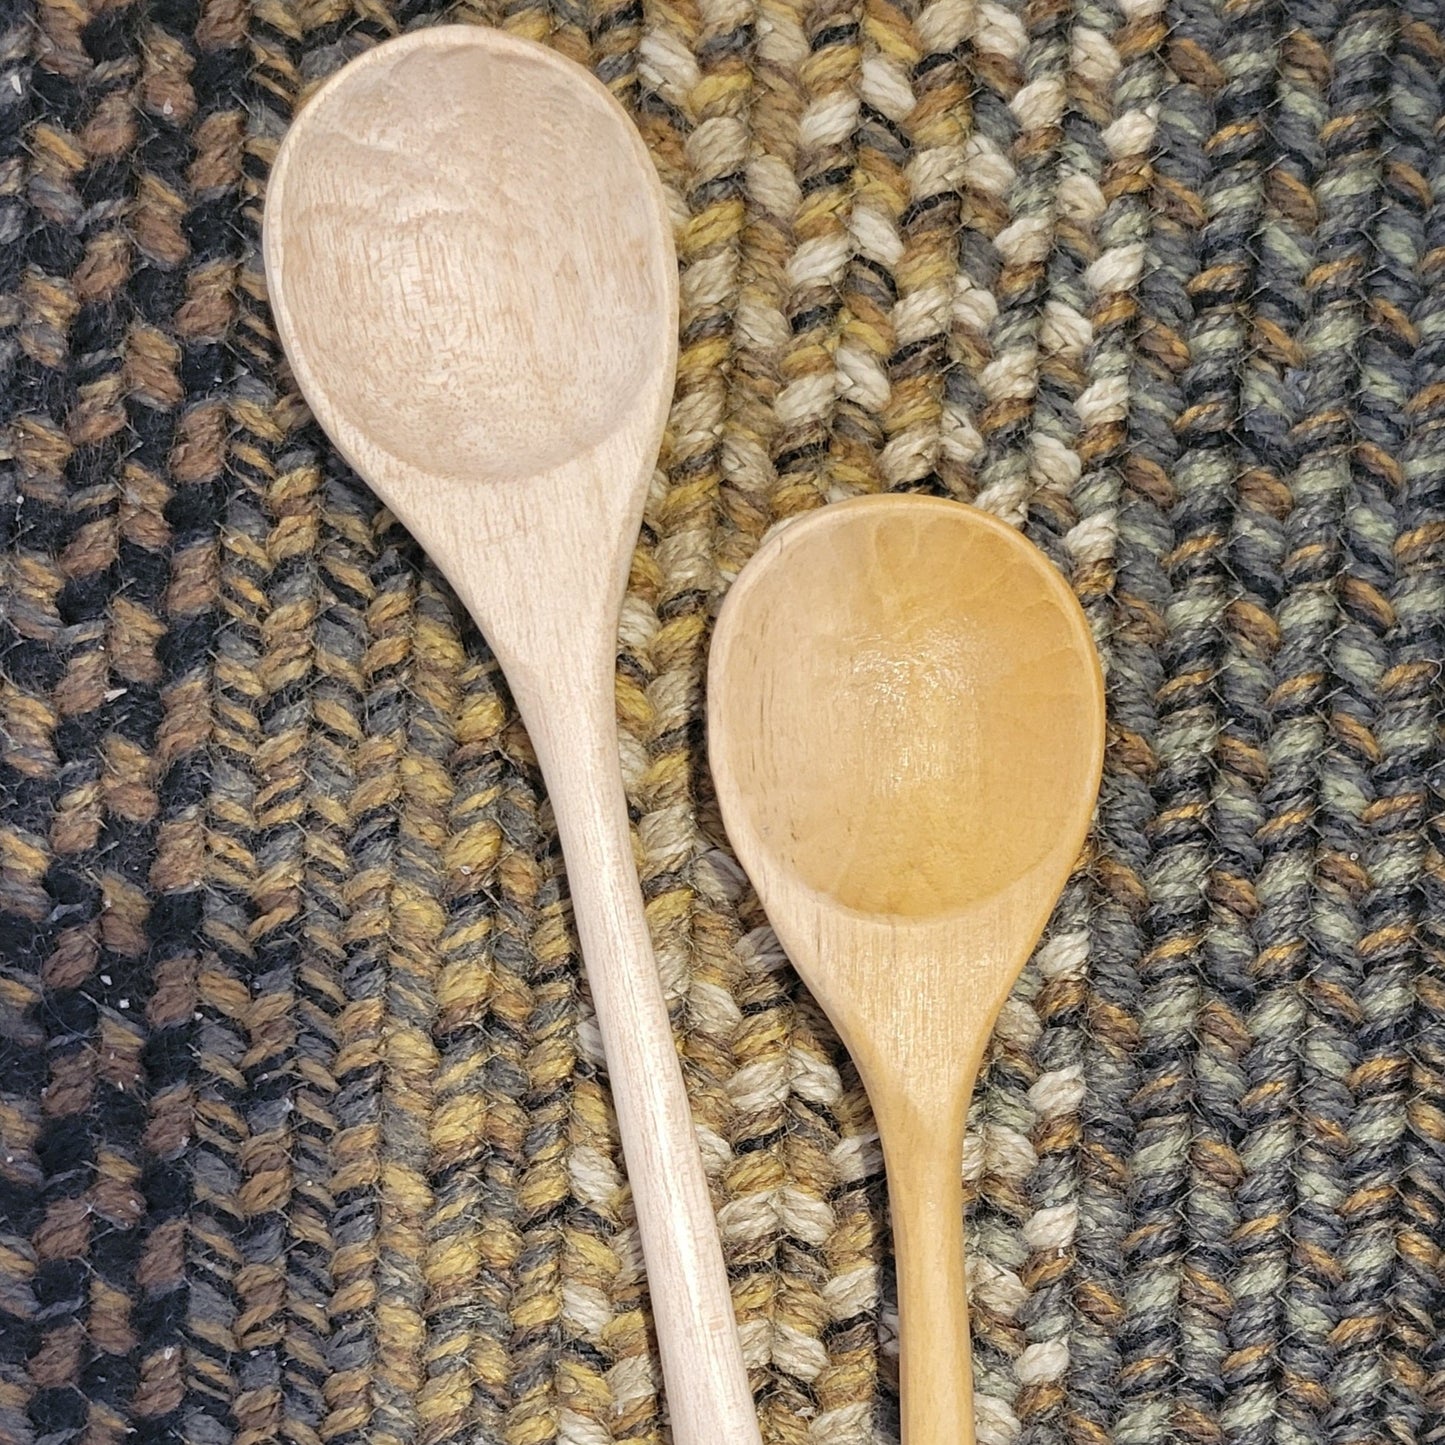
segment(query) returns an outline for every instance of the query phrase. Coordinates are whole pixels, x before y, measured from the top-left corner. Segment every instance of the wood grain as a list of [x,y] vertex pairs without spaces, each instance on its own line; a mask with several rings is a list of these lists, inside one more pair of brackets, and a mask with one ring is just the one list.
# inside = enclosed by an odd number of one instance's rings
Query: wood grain
[[777,531],[743,570],[721,609],[708,671],[710,757],[727,831],[792,961],[826,1009],[857,1063],[878,1120],[888,1171],[899,1280],[905,1445],[956,1445],[973,1439],[963,1239],[962,1146],[969,1097],[994,1019],[1033,946],[1082,847],[1100,780],[1104,743],[1103,678],[1083,613],[1054,566],[1014,530],[975,509],[948,501],[905,495],[862,498],[827,508]]
[[661,188],[636,130],[602,85],[554,52],[492,30],[446,26],[417,32],[372,50],[320,87],[286,137],[269,181],[264,252],[275,321],[305,398],[337,447],[422,543],[457,591],[502,663],[546,777],[566,857],[576,920],[598,1018],[646,1262],[674,1439],[681,1445],[746,1445],[759,1439],[712,1207],[639,891],[618,756],[613,676],[619,608],[671,394],[676,357],[677,275]]

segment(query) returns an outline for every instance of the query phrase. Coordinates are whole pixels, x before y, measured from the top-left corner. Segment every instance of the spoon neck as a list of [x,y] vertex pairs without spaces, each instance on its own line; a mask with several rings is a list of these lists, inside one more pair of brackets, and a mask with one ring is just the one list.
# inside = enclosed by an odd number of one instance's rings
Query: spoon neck
[[939,1090],[930,1101],[892,1091],[886,1098],[877,1090],[870,1091],[889,1175],[900,1173],[932,1200],[953,1195],[960,1189],[967,1104],[972,1081],[962,1099],[948,1098]]
[[552,667],[530,674],[521,672],[512,688],[543,772],[565,848],[568,834],[584,824],[589,834],[607,833],[611,844],[629,836],[625,794],[621,777],[613,659],[599,649],[582,650],[571,668]]
[[883,1141],[889,1182],[890,1212],[900,1272],[915,1278],[937,1282],[945,1277],[962,1279],[963,1181],[963,1142],[961,1125],[958,1138],[931,1138],[916,1136],[906,1140]]
[[638,881],[638,868],[621,765],[616,706],[615,670],[611,653],[599,650],[596,656],[579,655],[575,667],[548,669],[541,677],[522,678],[515,695],[543,774],[561,842],[576,923],[594,984],[603,961],[624,957],[651,965],[650,941]]
[[909,1047],[917,1044],[918,1029],[898,1028],[891,1039],[865,1035],[858,1047],[851,1044],[858,1031],[846,1031],[870,1099],[885,1151],[908,1151],[948,1165],[961,1158],[966,1119],[988,1034],[976,1039],[957,1030],[944,1050]]

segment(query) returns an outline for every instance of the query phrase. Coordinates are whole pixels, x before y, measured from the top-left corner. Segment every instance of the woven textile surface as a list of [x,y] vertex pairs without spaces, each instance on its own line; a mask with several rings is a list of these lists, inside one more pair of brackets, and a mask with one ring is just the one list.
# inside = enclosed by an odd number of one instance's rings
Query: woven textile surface
[[319,78],[392,32],[450,19],[508,27],[591,66],[635,117],[667,187],[682,265],[681,372],[620,629],[617,696],[639,860],[769,1445],[896,1442],[896,1328],[880,1157],[865,1098],[825,1019],[789,970],[723,840],[704,763],[702,677],[711,620],[733,575],[778,520],[856,492],[915,489],[968,500],[1024,528],[1076,587],[1107,662],[1112,727],[1101,806],[1090,846],[996,1031],[966,1150],[979,1439],[987,1445],[1397,1445],[1445,1441],[1445,894],[1441,660],[1445,628],[1445,3],[1303,0],[467,0],[459,9],[408,0],[4,0],[0,32],[0,1037],[0,1445],[553,1445],[666,1439],[639,1254],[548,803],[497,667],[434,570],[311,424],[278,351],[257,251],[266,173],[290,118]]

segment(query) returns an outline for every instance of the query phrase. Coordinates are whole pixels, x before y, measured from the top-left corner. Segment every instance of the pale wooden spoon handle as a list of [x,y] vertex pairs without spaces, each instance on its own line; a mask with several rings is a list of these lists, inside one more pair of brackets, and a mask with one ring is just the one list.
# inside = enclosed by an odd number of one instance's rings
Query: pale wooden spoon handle
[[620,773],[611,672],[591,690],[579,678],[563,681],[543,680],[531,706],[518,697],[547,782],[562,843],[576,923],[601,1034],[644,1255],[674,1445],[761,1445],[755,1405],[748,1383],[719,1236],[642,902]]
[[930,1130],[883,1133],[898,1284],[902,1445],[975,1445],[969,1320],[965,1272],[961,1138],[936,1136],[947,1131]]

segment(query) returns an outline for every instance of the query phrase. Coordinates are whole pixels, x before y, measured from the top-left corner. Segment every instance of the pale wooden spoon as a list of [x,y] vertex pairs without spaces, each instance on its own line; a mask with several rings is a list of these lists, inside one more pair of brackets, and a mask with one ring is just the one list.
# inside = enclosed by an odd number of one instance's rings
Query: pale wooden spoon
[[600,82],[554,52],[493,30],[455,26],[420,30],[373,49],[332,77],[311,97],[282,144],[268,186],[263,249],[276,324],[302,392],[335,445],[429,552],[476,620],[503,666],[545,774],[567,860],[573,904],[603,1041],[648,1273],[674,1438],[681,1445],[746,1445],[759,1437],[716,1226],[638,885],[619,761],[614,692],[619,609],[674,383],[678,281],[663,193],[639,134]]
[[1104,744],[1103,686],[1084,614],[1056,569],[1014,530],[976,509],[945,500],[889,495],[839,503],[784,526],[765,542],[729,591],[713,639],[709,671],[710,758],[725,827],[781,942],[854,1057],[874,1109],[886,1161],[899,1286],[903,1429],[905,1445],[968,1445],[974,1438],[963,1242],[962,1152],[967,1104],[992,1025],[1081,851],[1098,789]]

